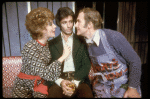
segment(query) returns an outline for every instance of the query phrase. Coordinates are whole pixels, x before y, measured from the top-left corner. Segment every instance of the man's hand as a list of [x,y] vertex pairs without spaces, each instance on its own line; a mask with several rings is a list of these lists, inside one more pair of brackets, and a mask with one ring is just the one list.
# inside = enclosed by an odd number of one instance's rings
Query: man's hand
[[137,89],[131,88],[129,87],[127,91],[125,92],[124,97],[125,98],[129,98],[127,97],[132,98],[141,98],[141,97],[137,91]]
[[69,91],[69,90],[73,89],[69,87],[66,85],[73,83],[71,81],[67,80],[62,80],[61,85],[63,91],[63,95],[64,94],[68,96],[71,96],[74,92],[73,91]]

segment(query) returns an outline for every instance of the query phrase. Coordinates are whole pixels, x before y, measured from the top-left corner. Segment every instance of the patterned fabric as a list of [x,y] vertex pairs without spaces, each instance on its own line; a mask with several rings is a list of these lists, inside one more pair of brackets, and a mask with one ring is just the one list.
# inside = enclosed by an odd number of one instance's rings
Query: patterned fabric
[[[117,55],[113,52],[108,43],[107,40],[105,33],[106,32],[101,31],[99,32],[101,41],[99,41],[105,50],[105,54],[95,54],[94,52],[98,51],[98,48],[99,50],[101,46],[97,46],[93,44],[88,47],[89,53],[90,58],[93,65],[94,75],[97,75],[97,79],[93,79],[96,80],[92,83],[93,85],[93,92],[95,93],[95,97],[101,98],[105,98],[118,97],[118,98],[123,97],[124,94],[126,90],[123,88],[121,86],[128,83],[128,72],[127,65],[123,63],[123,62],[118,59]],[[140,95],[140,89],[137,89],[137,90],[139,93]],[[96,73],[95,71],[96,69]],[[94,83],[96,84],[93,84]]]
[[14,56],[10,57],[4,57],[2,58],[3,64],[2,62],[3,66],[3,73],[2,71],[3,79],[2,77],[3,81],[3,87],[2,85],[3,89],[3,97],[6,98],[12,98],[12,90],[14,85],[14,81],[16,77],[19,73],[21,68],[22,63],[22,59],[21,56]]
[[[116,56],[113,51],[111,51],[109,44],[107,42],[106,37],[104,32],[99,32],[101,39],[101,44],[103,44],[103,46],[106,52],[106,54],[100,55],[94,55],[93,52],[94,47],[95,49],[99,49],[99,47],[96,47],[92,45],[88,47],[89,53],[90,58],[95,70],[94,71],[96,70],[97,71],[93,74],[97,75],[97,79],[95,79],[93,86],[93,90],[95,94],[95,97],[102,98],[109,98],[113,96],[114,97],[123,97],[123,95],[125,91],[122,87],[121,89],[120,87],[122,84],[126,84],[128,80],[126,73],[127,69],[126,71],[127,66],[122,63]],[[124,71],[126,72],[121,72]]]
[[[61,63],[58,61],[57,60],[50,64],[49,64],[51,59],[51,55],[48,46],[48,42],[45,47],[40,44],[35,40],[31,40],[26,44],[25,45],[22,51],[22,64],[21,71],[19,71],[28,75],[39,76],[43,79],[49,81],[55,81],[60,76],[61,70]],[[14,97],[22,97],[20,98],[29,97],[39,97],[43,98],[47,96],[41,93],[38,93],[33,91],[34,83],[35,80],[21,79],[18,77],[17,77],[14,83],[13,96]],[[36,83],[40,84],[42,80],[40,80]]]

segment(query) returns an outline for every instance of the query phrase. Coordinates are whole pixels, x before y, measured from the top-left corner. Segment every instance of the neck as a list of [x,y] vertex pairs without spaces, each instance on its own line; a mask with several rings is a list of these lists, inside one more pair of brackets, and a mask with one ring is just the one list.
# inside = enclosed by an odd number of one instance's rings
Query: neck
[[62,32],[64,40],[67,41],[68,39],[72,34],[73,33],[67,34]]
[[37,39],[37,42],[38,40],[41,44],[42,45],[46,45],[46,43],[48,39],[43,38],[41,39]]

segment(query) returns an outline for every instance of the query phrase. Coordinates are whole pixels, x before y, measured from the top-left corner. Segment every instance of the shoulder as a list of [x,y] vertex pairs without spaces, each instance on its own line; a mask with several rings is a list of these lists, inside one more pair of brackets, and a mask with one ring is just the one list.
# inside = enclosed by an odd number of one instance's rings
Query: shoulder
[[58,36],[48,41],[49,46],[50,45],[55,44],[59,41],[61,40],[61,35],[58,35]]
[[35,40],[31,40],[27,42],[24,46],[22,52],[28,52],[32,49],[33,51],[37,51],[35,50],[40,49],[40,47],[37,41]]
[[75,34],[74,35],[74,39],[80,43],[82,44],[86,43],[86,42],[83,36],[79,36]]
[[117,31],[109,29],[102,29],[105,33],[107,37],[114,38],[120,38],[124,37],[123,34]]
[[31,40],[27,42],[24,46],[24,48],[29,47],[27,48],[31,48],[31,47],[36,45],[37,42],[35,40]]

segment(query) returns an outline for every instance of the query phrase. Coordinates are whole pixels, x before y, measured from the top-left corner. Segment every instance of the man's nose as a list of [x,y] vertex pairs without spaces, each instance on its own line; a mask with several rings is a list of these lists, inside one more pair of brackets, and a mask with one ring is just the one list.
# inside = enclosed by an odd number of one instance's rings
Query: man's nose
[[70,27],[72,25],[69,23],[67,23],[67,27]]

